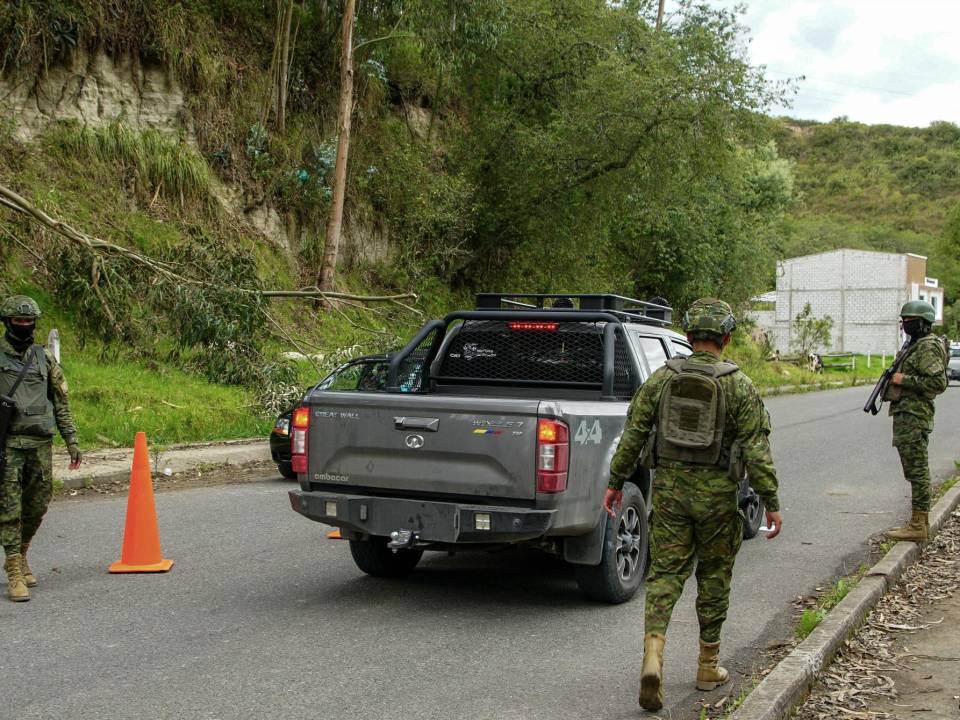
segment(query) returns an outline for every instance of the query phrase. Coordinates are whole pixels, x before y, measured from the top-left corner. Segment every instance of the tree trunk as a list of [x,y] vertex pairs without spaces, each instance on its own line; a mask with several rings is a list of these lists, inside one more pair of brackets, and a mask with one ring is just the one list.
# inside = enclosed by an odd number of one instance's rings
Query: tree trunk
[[657,31],[661,30],[664,13],[665,0],[659,0],[658,9],[655,28]]
[[277,130],[281,132],[285,129],[285,108],[287,99],[290,62],[292,53],[291,42],[291,30],[294,0],[288,0],[284,10],[279,61],[277,70],[276,99],[277,106],[276,110]]
[[347,175],[347,163],[350,139],[351,119],[353,100],[353,60],[352,35],[355,6],[355,0],[346,0],[342,29],[341,84],[338,124],[338,139],[334,178],[332,203],[326,232],[325,251],[317,283],[322,292],[332,289],[340,242]]
[[277,0],[277,10],[273,51],[269,73],[269,86],[260,115],[260,125],[265,128],[268,116],[274,111],[276,129],[282,132],[285,128],[285,115],[289,86],[289,73],[293,58],[293,52],[299,27],[299,17],[296,31],[291,35],[292,21],[294,9],[294,0]]

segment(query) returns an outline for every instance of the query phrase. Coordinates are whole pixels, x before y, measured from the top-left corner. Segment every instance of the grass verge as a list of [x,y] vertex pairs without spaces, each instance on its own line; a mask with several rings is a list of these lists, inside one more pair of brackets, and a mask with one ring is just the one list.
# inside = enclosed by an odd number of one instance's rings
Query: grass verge
[[847,596],[851,590],[855,588],[868,568],[868,564],[863,564],[853,573],[839,579],[828,589],[822,592],[818,597],[814,606],[805,608],[799,618],[795,630],[795,635],[798,641],[804,640],[819,624],[826,616],[828,612]]
[[240,387],[210,384],[200,377],[171,367],[161,366],[148,367],[134,362],[121,360],[106,363],[81,355],[64,358],[64,369],[71,388],[70,401],[82,445],[87,448],[108,445],[131,446],[136,431],[145,431],[152,446],[184,442],[241,438],[267,435],[273,421],[254,405],[252,393]]

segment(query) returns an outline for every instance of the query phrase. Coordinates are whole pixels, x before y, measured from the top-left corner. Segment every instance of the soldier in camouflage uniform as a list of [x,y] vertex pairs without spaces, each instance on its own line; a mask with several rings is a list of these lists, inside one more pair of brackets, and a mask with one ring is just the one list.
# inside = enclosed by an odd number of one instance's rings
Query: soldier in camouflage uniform
[[931,500],[931,493],[928,460],[928,440],[934,424],[934,398],[947,388],[946,368],[947,362],[946,349],[941,339],[930,333],[935,317],[935,309],[929,303],[917,300],[905,303],[901,311],[902,327],[911,340],[896,361],[897,370],[891,378],[883,399],[890,401],[889,412],[893,419],[893,444],[899,452],[905,479],[911,484],[912,504],[911,520],[903,527],[893,529],[887,533],[889,538],[901,540],[926,541],[929,533],[928,516]]
[[[728,303],[707,297],[695,302],[684,317],[684,328],[695,352],[685,361],[674,361],[656,371],[639,390],[630,406],[627,423],[610,468],[610,481],[604,502],[605,509],[614,516],[621,501],[623,484],[632,476],[642,454],[646,465],[657,468],[653,484],[651,528],[651,568],[646,587],[644,654],[639,704],[650,711],[662,708],[662,655],[669,618],[687,579],[695,567],[698,590],[696,605],[700,629],[700,652],[696,686],[708,691],[728,681],[728,672],[718,664],[721,627],[726,617],[733,564],[742,539],[742,518],[738,505],[738,475],[745,466],[752,486],[765,502],[769,539],[778,535],[782,523],[777,494],[778,484],[769,448],[769,418],[753,382],[732,364],[721,362],[720,355],[736,324]],[[722,400],[717,404],[716,421],[723,434],[714,439],[716,460],[707,464],[677,461],[649,455],[651,446],[659,448],[667,384],[693,367],[714,373]],[[733,463],[738,469],[731,469],[731,459],[737,453],[742,463]]]
[[28,587],[37,586],[37,580],[27,563],[26,554],[30,543],[40,525],[52,495],[52,445],[54,429],[58,429],[66,444],[71,458],[70,469],[78,469],[82,458],[76,439],[76,430],[68,405],[66,381],[62,369],[49,351],[33,342],[36,321],[41,315],[39,307],[31,298],[22,295],[9,298],[0,305],[0,315],[5,327],[5,334],[0,340],[0,394],[9,396],[25,364],[27,369],[12,396],[18,408],[8,429],[5,448],[6,464],[0,479],[0,544],[4,548],[9,600],[24,601],[31,599]]

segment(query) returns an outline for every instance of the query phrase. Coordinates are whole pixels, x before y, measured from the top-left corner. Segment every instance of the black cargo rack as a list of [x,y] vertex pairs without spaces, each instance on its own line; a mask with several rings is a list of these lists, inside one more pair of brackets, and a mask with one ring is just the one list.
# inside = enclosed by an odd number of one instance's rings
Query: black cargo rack
[[478,293],[476,297],[476,311],[495,311],[510,310],[514,311],[563,312],[573,313],[580,312],[604,312],[613,315],[622,322],[635,322],[667,327],[672,324],[673,309],[667,305],[652,301],[643,301],[615,294],[523,293]]

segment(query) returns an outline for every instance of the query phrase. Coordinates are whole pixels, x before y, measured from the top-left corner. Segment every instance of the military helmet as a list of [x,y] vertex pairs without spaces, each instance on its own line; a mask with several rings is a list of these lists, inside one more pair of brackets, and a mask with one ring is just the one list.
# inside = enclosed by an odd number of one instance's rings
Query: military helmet
[[905,303],[902,307],[899,315],[904,318],[913,317],[920,317],[932,324],[936,319],[936,310],[930,303],[920,300],[912,300]]
[[684,316],[682,325],[684,330],[689,333],[704,333],[722,336],[729,334],[736,328],[737,322],[728,303],[716,298],[701,298],[694,302],[687,311]]
[[8,298],[0,305],[0,317],[7,318],[12,317],[37,319],[42,315],[39,305],[30,297],[23,295],[16,295]]

